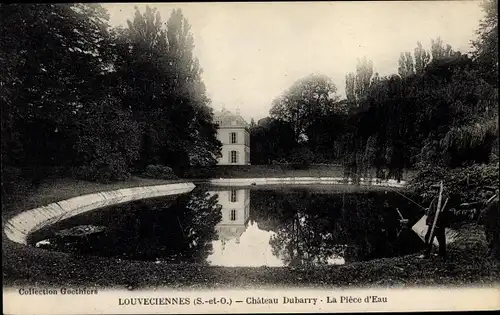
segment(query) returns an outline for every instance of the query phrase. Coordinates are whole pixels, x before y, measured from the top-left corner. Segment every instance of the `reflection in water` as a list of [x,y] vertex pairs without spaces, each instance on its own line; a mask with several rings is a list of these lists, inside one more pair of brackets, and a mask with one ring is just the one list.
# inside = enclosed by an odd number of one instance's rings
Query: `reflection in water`
[[220,223],[215,226],[219,236],[219,239],[213,243],[213,253],[207,258],[212,265],[225,266],[250,266],[254,267],[263,266],[283,266],[283,262],[273,254],[270,243],[273,232],[260,230],[256,222],[249,222],[250,210],[250,189],[233,189],[229,190],[212,191],[209,193],[213,195],[218,194],[218,203],[221,207],[222,219]]
[[[76,216],[60,222],[48,228],[35,233],[30,238],[30,243],[34,244],[43,239],[49,239],[48,247],[56,250],[73,252],[81,254],[115,257],[120,257],[125,259],[165,261],[174,263],[187,262],[205,263],[212,250],[212,241],[218,237],[215,227],[221,220],[220,207],[217,203],[217,196],[212,196],[202,189],[197,189],[188,194],[182,195],[173,201],[166,198],[148,199],[137,201],[122,205],[110,207]],[[94,238],[66,238],[56,237],[57,231],[71,227],[86,224],[101,225],[106,227],[105,234]]]
[[[350,193],[345,194],[297,189],[284,192],[265,190],[256,190],[252,196],[253,204],[251,218],[259,223],[260,228],[276,232],[270,242],[275,254],[284,260],[286,265],[311,264],[327,264],[386,257],[408,253],[417,250],[420,244],[417,236],[408,229],[400,226],[398,213],[395,207],[398,206],[405,216],[414,221],[418,216],[418,210],[406,201],[395,194],[376,192]],[[267,209],[273,209],[272,213]]]
[[[227,189],[209,190],[199,187],[189,194],[183,195],[174,200],[160,199],[143,200],[88,213],[61,222],[48,229],[35,233],[32,238],[32,244],[49,237],[53,249],[94,255],[120,257],[127,259],[154,260],[175,263],[193,262],[221,266],[282,266],[338,264],[404,254],[417,250],[421,243],[416,235],[400,226],[396,206],[411,223],[417,219],[420,213],[404,199],[395,194],[379,192],[343,193],[332,191],[317,191],[310,189]],[[106,227],[106,232],[97,238],[74,241],[54,237],[56,231],[83,224],[101,225]]]

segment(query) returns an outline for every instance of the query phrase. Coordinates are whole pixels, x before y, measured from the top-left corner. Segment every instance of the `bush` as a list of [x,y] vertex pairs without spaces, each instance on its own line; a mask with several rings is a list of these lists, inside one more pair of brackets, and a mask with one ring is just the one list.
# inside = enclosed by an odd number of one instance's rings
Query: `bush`
[[305,147],[300,147],[293,150],[290,155],[290,164],[291,162],[293,168],[298,169],[303,169],[308,168],[310,164],[314,161],[314,154],[309,148]]
[[178,177],[176,176],[171,168],[167,166],[155,164],[156,165],[147,165],[143,173],[143,175],[150,178],[159,179],[171,180],[178,179]]
[[110,154],[110,155],[98,157],[93,160],[87,165],[77,167],[73,169],[73,176],[80,179],[105,183],[124,180],[130,177],[130,168],[127,162],[121,154]]
[[480,165],[475,165],[459,168],[448,168],[429,165],[421,165],[414,178],[411,179],[407,187],[408,193],[419,195],[422,197],[421,203],[425,205],[430,203],[429,187],[434,184],[438,183],[442,180],[445,189],[452,199],[451,207],[456,209],[453,213],[454,221],[472,221],[476,219],[480,209],[460,209],[460,203],[469,202],[482,202],[486,201],[482,193],[482,189],[486,186],[495,187],[499,188],[499,179],[498,174],[499,168],[498,164]]

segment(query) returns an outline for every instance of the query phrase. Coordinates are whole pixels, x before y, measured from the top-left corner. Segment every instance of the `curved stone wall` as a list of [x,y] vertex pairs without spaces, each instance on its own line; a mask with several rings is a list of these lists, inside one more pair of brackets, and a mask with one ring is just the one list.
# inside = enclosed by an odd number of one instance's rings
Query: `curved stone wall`
[[[284,177],[282,178],[222,178],[209,180],[209,184],[217,186],[224,186],[228,185],[233,186],[266,185],[281,184],[349,184],[353,184],[353,180],[348,178],[346,183],[343,177]],[[360,178],[360,185],[373,186],[390,187],[401,188],[405,186],[406,182],[404,181],[388,180],[368,179]]]
[[130,188],[102,192],[75,197],[23,212],[9,219],[5,225],[4,232],[9,239],[17,243],[23,244],[27,244],[27,236],[31,233],[41,228],[56,222],[85,212],[111,205],[142,199],[181,194],[189,192],[195,188],[194,183],[178,183],[153,186],[146,186]]

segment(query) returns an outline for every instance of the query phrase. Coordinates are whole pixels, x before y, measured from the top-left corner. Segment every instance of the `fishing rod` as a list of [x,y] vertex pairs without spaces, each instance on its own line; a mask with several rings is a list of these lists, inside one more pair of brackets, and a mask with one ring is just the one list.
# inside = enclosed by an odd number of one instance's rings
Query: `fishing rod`
[[[397,190],[392,188],[393,187],[384,187],[400,195],[409,201],[413,203],[419,207],[424,210],[427,210],[427,208],[423,206],[418,203]],[[347,172],[355,176],[359,179],[361,179],[361,177],[360,176],[356,174],[351,171],[349,171]]]

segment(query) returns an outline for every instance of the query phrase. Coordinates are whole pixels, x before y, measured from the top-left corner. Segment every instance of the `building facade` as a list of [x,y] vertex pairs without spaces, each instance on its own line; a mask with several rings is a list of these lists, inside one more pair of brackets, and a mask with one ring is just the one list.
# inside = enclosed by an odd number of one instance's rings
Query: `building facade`
[[222,145],[222,157],[219,158],[218,165],[250,165],[250,134],[248,128],[248,123],[238,114],[234,114],[226,110],[222,110],[214,113],[214,119],[218,127],[218,138]]
[[224,247],[226,242],[233,240],[237,243],[239,243],[239,239],[242,234],[246,230],[250,212],[250,189],[230,189],[232,190],[216,191],[209,191],[210,195],[218,194],[218,204],[222,207],[221,211],[222,219],[215,227],[218,234],[219,239]]

